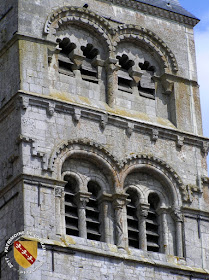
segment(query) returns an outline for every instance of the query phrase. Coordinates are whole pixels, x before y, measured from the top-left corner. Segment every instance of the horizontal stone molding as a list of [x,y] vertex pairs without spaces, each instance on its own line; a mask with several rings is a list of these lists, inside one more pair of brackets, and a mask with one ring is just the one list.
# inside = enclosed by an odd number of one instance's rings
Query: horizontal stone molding
[[[46,114],[49,115],[48,111],[51,106],[53,106],[53,114],[57,113],[60,114],[67,114],[72,115],[73,119],[77,114],[76,120],[78,118],[79,122],[83,118],[91,120],[96,121],[101,125],[101,121],[103,129],[109,124],[122,128],[126,130],[131,127],[131,134],[135,132],[141,134],[150,135],[150,138],[154,140],[164,139],[167,140],[171,140],[175,142],[177,147],[181,147],[185,145],[193,146],[199,148],[203,154],[207,154],[209,147],[209,139],[206,137],[196,135],[168,127],[164,127],[146,122],[141,121],[133,118],[128,118],[101,110],[86,107],[82,105],[79,105],[56,100],[48,97],[39,96],[25,93],[22,91],[18,94],[29,96],[29,105],[46,109]],[[129,132],[127,137],[130,137]]]
[[101,1],[115,4],[116,5],[122,6],[126,8],[133,9],[141,12],[159,17],[173,21],[180,22],[178,23],[186,24],[190,25],[194,27],[199,21],[197,18],[194,18],[182,15],[175,12],[170,11],[150,5],[134,0],[101,0]]

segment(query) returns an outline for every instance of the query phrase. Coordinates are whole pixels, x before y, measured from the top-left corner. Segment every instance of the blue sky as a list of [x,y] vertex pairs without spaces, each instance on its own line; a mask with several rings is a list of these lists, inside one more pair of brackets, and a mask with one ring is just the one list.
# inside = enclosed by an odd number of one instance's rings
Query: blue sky
[[[202,21],[194,28],[195,32],[196,52],[197,58],[197,62],[198,80],[200,87],[201,108],[202,110],[203,124],[204,136],[209,137],[209,0],[179,0],[181,6],[193,14]],[[208,168],[209,166],[209,156],[208,158]]]

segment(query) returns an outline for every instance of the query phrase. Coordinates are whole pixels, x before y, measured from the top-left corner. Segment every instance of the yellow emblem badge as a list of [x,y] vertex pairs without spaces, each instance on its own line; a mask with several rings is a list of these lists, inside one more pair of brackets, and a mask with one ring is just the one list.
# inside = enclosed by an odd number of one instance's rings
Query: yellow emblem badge
[[13,245],[14,249],[14,257],[17,263],[24,268],[27,268],[31,266],[35,262],[37,258],[37,254],[38,242],[34,241],[15,241]]

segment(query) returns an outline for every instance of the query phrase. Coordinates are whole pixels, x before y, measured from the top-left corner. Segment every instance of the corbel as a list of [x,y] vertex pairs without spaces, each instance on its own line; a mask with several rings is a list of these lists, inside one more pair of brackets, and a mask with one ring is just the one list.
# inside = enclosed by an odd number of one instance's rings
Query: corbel
[[82,51],[77,50],[79,49],[75,49],[73,50],[69,53],[69,57],[74,64],[73,67],[72,65],[73,70],[77,70],[80,69],[81,65],[82,65],[83,61],[85,58],[81,52]]
[[73,119],[77,124],[80,120],[81,116],[81,109],[77,108],[74,109]]
[[105,129],[106,126],[108,122],[108,116],[106,114],[104,115],[105,114],[101,115],[100,125],[101,129]]
[[152,141],[157,141],[159,137],[159,133],[158,129],[152,129],[152,132],[151,137]]
[[48,103],[48,105],[47,112],[49,116],[53,116],[55,111],[55,104],[54,103],[52,104],[53,103]]
[[209,142],[205,141],[203,141],[202,144],[202,151],[204,154],[208,154],[209,150]]
[[174,89],[174,81],[168,78],[169,77],[165,74],[160,77],[160,81],[161,81],[164,91],[163,93],[169,95],[173,93]]
[[29,97],[24,97],[26,96],[22,97],[24,96],[19,96],[17,101],[18,107],[18,109],[21,108],[24,110],[28,110],[27,109],[29,105]]
[[184,137],[182,136],[177,135],[176,144],[176,145],[178,148],[182,148],[182,147],[184,144]]
[[138,85],[141,79],[143,73],[140,69],[140,68],[135,65],[131,67],[128,72],[130,76],[130,78],[131,76],[136,85]]
[[128,123],[128,127],[126,129],[126,133],[129,138],[132,134],[134,130],[134,125],[132,123]]

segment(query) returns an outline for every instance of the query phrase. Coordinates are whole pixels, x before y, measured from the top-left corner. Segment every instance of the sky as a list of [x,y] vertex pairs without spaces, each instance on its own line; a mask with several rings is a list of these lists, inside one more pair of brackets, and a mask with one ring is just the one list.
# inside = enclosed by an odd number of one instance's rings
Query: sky
[[[195,38],[196,50],[197,62],[198,82],[200,86],[200,92],[201,106],[203,122],[203,128],[204,136],[209,137],[209,0],[179,0],[181,6],[187,10],[201,20],[194,28],[195,32]],[[208,157],[208,169],[209,167],[209,155]]]

